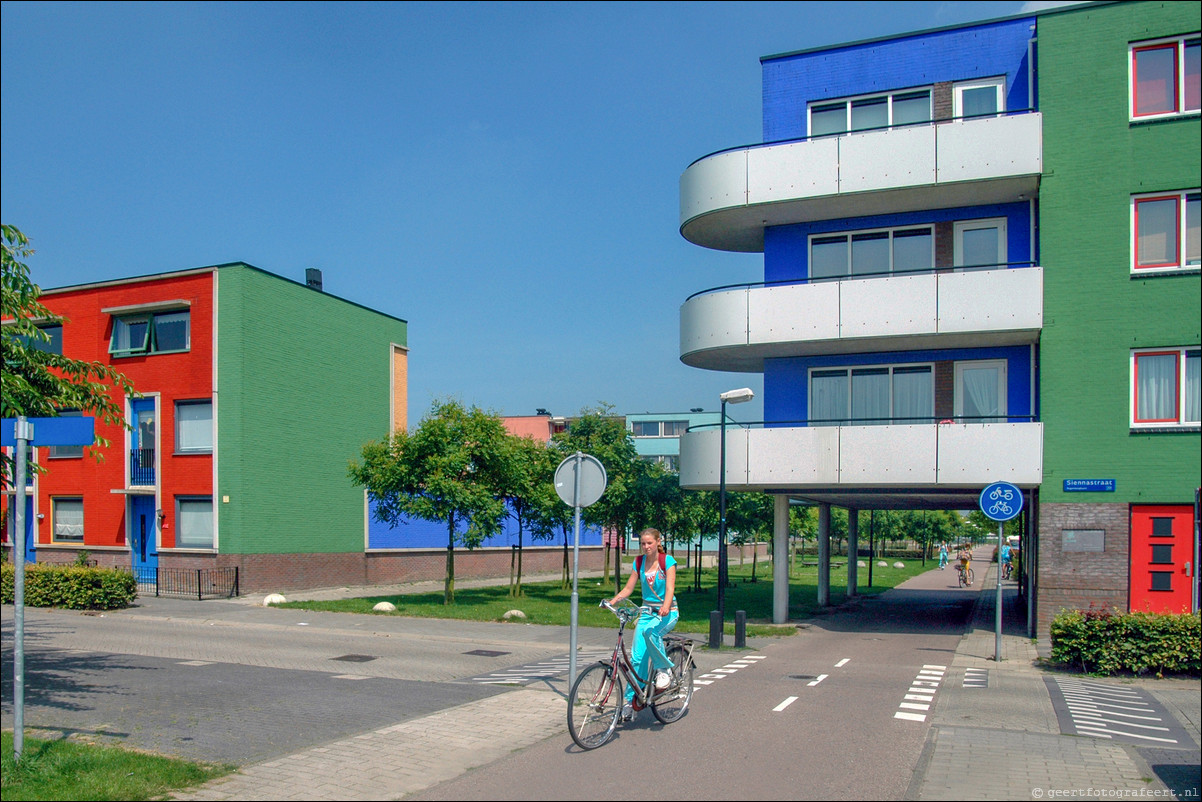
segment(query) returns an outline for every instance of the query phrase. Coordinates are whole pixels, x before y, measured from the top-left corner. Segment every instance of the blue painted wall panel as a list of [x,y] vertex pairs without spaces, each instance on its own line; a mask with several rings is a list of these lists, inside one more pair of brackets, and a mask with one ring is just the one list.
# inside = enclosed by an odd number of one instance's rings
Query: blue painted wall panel
[[1007,359],[1008,413],[1011,417],[1031,415],[1031,393],[1032,389],[1031,350],[1028,346],[899,352],[870,354],[855,354],[771,359],[765,360],[764,387],[764,415],[766,421],[779,425],[798,425],[808,420],[808,371],[813,368],[993,359]]
[[[394,526],[379,521],[375,515],[375,501],[369,500],[368,549],[415,549],[446,548],[448,536],[445,523],[412,519]],[[501,534],[485,540],[481,547],[509,547],[518,543],[518,531],[516,522],[511,517],[506,519],[504,529]],[[581,545],[586,546],[602,545],[602,535],[600,527],[591,527],[581,523]],[[563,536],[559,533],[551,541],[533,541],[528,530],[522,536],[523,545],[563,545]],[[572,533],[568,534],[571,542]]]
[[1027,202],[995,205],[948,209],[841,219],[772,227],[765,229],[765,281],[796,281],[808,278],[808,237],[812,235],[953,221],[1006,217],[1008,262],[1019,263],[1031,261],[1031,222],[1030,209]]
[[891,40],[848,45],[827,50],[769,58],[762,61],[763,141],[768,142],[806,137],[806,109],[809,102],[924,86],[950,81],[961,81],[1005,75],[1007,109],[1024,109],[1029,105],[1028,42],[1034,35],[1034,16],[969,27],[911,35]]

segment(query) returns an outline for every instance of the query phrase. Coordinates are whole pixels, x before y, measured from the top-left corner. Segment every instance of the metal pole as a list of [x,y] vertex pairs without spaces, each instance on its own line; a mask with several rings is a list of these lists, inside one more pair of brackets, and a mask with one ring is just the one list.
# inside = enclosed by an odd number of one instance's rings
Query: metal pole
[[996,569],[997,574],[995,610],[995,662],[1000,662],[1002,658],[1002,648],[1001,644],[1002,636],[1002,622],[1003,618],[1002,607],[1002,541],[1004,524],[999,521],[998,528],[997,564]]
[[14,649],[14,762],[20,762],[23,751],[24,731],[24,650],[23,645],[24,623],[24,604],[26,529],[26,486],[28,446],[34,435],[33,426],[25,416],[19,416],[15,423],[16,458],[15,463],[16,498],[14,545],[15,562],[14,591],[15,642]]
[[574,515],[573,581],[571,597],[569,679],[569,690],[576,680],[577,666],[577,649],[578,605],[579,601],[578,592],[579,558],[581,508],[579,503],[580,497],[580,475],[583,454],[578,450],[575,455],[575,468],[573,497]]
[[725,591],[727,579],[726,538],[726,491],[725,468],[726,446],[726,415],[725,411],[726,401],[721,400],[720,447],[720,521],[718,547],[718,593],[717,600],[719,616],[721,627],[719,631],[718,643],[710,645],[720,647],[724,639],[725,603]]

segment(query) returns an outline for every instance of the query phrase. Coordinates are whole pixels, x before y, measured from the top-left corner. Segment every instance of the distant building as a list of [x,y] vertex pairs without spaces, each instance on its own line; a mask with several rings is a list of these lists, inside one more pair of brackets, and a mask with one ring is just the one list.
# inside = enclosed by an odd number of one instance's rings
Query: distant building
[[[407,322],[322,292],[320,273],[312,270],[305,285],[240,262],[45,290],[41,301],[67,322],[48,328],[52,347],[69,357],[108,364],[130,378],[139,397],[113,397],[125,409],[129,430],[97,423],[97,433],[110,441],[98,463],[81,448],[35,449],[35,459],[49,471],[32,481],[26,510],[28,559],[40,562],[71,562],[83,551],[99,564],[129,566],[150,582],[161,569],[239,569],[241,590],[363,583],[369,576],[363,491],[349,482],[347,468],[366,442],[386,436],[407,417]],[[15,517],[11,493],[5,496],[5,546],[11,550]]]
[[683,413],[653,413],[629,414],[625,416],[627,428],[632,434],[637,453],[643,460],[660,463],[673,472],[679,471],[680,439],[690,427],[719,423],[719,412],[690,412]]

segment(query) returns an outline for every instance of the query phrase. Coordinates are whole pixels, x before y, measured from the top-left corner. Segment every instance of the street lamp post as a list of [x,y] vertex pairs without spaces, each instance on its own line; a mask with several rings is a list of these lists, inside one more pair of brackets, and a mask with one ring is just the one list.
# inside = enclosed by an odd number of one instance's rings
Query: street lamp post
[[717,640],[715,644],[711,623],[711,647],[720,647],[722,643],[725,618],[725,592],[728,579],[727,568],[726,529],[726,479],[725,475],[726,453],[726,403],[742,403],[752,400],[754,393],[750,388],[742,388],[720,394],[721,409],[720,416],[720,482],[719,493],[720,517],[718,551],[718,595],[717,599],[719,624],[717,632]]

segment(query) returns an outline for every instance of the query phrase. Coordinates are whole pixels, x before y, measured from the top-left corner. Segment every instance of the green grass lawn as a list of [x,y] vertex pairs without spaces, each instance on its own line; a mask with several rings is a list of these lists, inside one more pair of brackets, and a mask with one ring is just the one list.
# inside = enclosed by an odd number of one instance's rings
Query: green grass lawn
[[[520,609],[526,616],[522,623],[569,626],[571,590],[556,582],[524,584],[522,598],[510,597],[508,584],[455,590],[455,605],[444,605],[443,592],[379,595],[331,601],[299,601],[282,603],[280,607],[324,611],[482,621],[501,621],[507,610]],[[751,637],[795,634],[795,625],[772,625],[772,565],[762,560],[756,568],[756,582],[751,582],[752,562],[740,563],[736,557],[729,564],[730,579],[735,584],[726,591],[727,633],[733,633],[734,611],[743,610],[747,615],[747,635]],[[677,577],[677,598],[681,614],[675,632],[709,635],[709,613],[717,607],[716,569],[702,571],[700,592],[692,590],[694,571],[680,566]],[[607,583],[595,578],[582,579],[579,588],[579,626],[610,627],[616,622],[612,615],[596,605],[616,593],[612,576]],[[798,564],[790,580],[790,621],[797,622],[812,616],[820,609],[817,604],[817,567]],[[929,560],[925,569],[919,560],[904,560],[905,568],[873,566],[873,587],[867,587],[868,568],[859,569],[859,595],[876,595],[938,564]],[[831,569],[830,601],[833,606],[846,600],[846,567]],[[394,612],[374,612],[372,608],[380,601],[392,602],[398,609]],[[896,559],[887,559],[890,567]]]
[[62,740],[41,740],[25,736],[20,764],[14,761],[13,732],[5,731],[0,737],[0,785],[3,800],[144,800],[163,798],[171,791],[194,786],[234,771],[234,766],[197,763],[113,747]]

